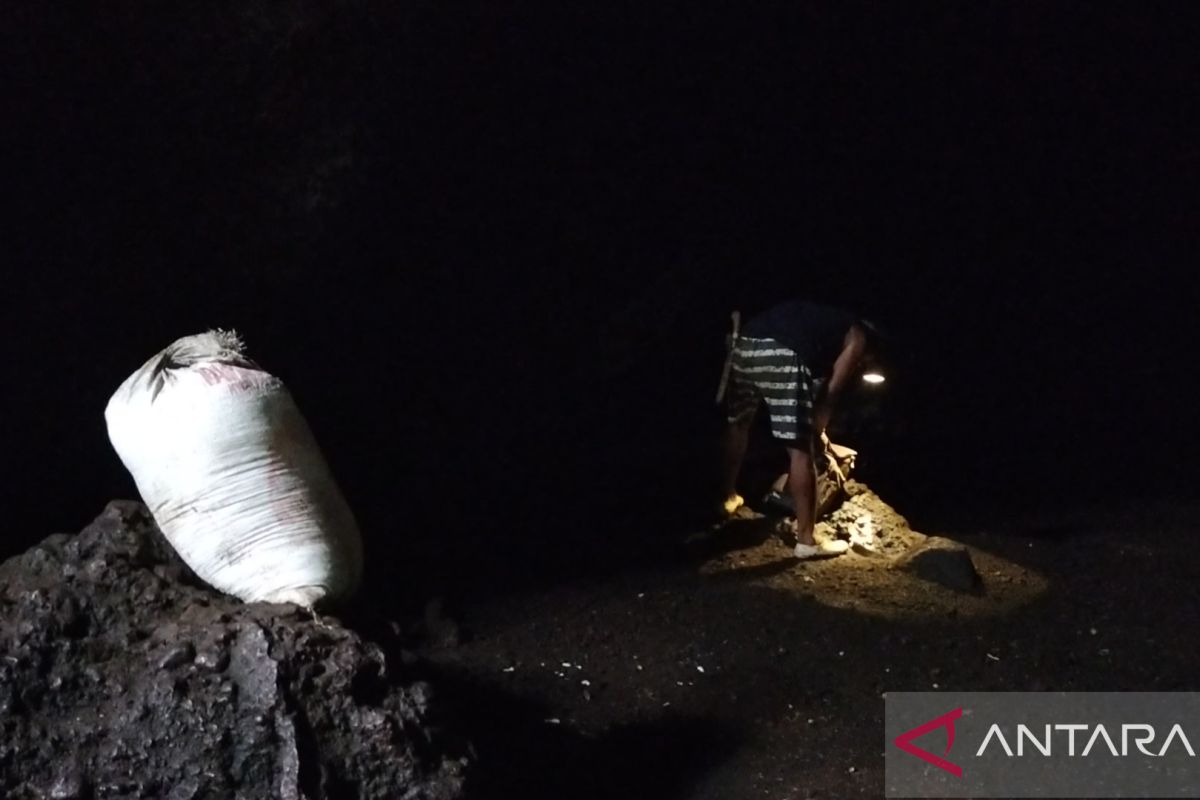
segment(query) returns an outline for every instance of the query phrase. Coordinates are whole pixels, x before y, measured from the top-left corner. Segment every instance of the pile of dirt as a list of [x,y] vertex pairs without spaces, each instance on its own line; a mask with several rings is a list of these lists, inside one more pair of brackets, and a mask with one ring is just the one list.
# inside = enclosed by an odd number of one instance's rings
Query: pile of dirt
[[980,549],[911,529],[908,520],[864,484],[850,479],[845,485],[845,500],[816,525],[817,538],[847,538],[864,515],[869,516],[874,539],[872,552],[852,550],[835,558],[798,563],[791,554],[793,540],[768,516],[745,508],[716,532],[706,550],[699,553],[701,575],[751,576],[760,585],[815,599],[822,604],[876,616],[917,619],[939,614],[967,617],[991,617],[1031,603],[1048,588],[1046,579],[1035,571]]
[[461,797],[468,763],[466,745],[446,731],[428,684],[395,676],[381,649],[329,618],[316,619],[294,605],[245,604],[201,585],[173,553],[140,503],[114,502],[78,536],[56,535],[0,566],[0,792],[4,798],[167,798],[177,800],[232,798],[422,798],[444,800]]
[[832,537],[853,538],[856,528],[862,529],[864,517],[870,529],[872,542],[871,549],[874,553],[887,558],[897,558],[924,542],[925,535],[912,530],[907,520],[864,484],[849,479],[843,488],[847,499],[819,524],[819,533]]

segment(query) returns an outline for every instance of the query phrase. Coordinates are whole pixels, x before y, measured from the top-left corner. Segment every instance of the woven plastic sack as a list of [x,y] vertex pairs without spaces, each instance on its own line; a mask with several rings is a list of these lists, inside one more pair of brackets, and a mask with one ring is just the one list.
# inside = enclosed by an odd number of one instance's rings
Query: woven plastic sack
[[243,344],[234,332],[214,331],[179,339],[135,371],[111,397],[105,412],[109,438],[166,538],[198,576],[216,588],[247,601],[292,602],[306,607],[347,597],[356,588],[362,571],[361,541],[356,521],[336,484],[308,426],[283,383],[245,357]]

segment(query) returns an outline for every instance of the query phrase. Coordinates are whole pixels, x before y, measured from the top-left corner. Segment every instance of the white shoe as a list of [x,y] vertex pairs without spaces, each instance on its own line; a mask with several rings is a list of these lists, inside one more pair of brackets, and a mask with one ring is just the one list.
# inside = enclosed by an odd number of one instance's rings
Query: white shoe
[[845,553],[849,548],[848,543],[843,540],[830,540],[813,545],[797,543],[794,549],[794,557],[803,560],[832,557]]

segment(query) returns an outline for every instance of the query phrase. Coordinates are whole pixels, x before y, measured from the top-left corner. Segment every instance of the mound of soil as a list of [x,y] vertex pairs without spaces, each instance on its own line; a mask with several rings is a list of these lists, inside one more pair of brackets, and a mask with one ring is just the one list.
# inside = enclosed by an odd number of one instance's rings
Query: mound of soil
[[421,798],[445,800],[462,796],[467,761],[462,744],[441,729],[429,685],[396,676],[380,648],[329,618],[314,619],[309,612],[290,605],[246,604],[202,586],[174,554],[141,504],[115,502],[77,536],[57,535],[0,566],[0,795],[6,798],[224,800],[228,798]]
[[[793,539],[781,532],[776,519],[745,509],[712,536],[714,553],[702,553],[701,575],[753,576],[765,585],[810,598],[833,607],[892,618],[901,617],[923,618],[932,612],[958,616],[990,616],[1007,612],[1034,601],[1047,587],[1046,579],[1036,572],[982,551],[913,530],[906,519],[865,484],[847,481],[845,506],[854,506],[850,518],[863,511],[871,516],[875,531],[876,552],[869,556],[851,551],[837,558],[800,563],[789,557]],[[961,555],[966,564],[953,563],[945,570],[915,558],[928,550],[941,554]],[[817,537],[839,536],[834,522],[840,511],[836,510],[817,526]],[[955,580],[959,572],[978,575],[978,584],[967,578]]]

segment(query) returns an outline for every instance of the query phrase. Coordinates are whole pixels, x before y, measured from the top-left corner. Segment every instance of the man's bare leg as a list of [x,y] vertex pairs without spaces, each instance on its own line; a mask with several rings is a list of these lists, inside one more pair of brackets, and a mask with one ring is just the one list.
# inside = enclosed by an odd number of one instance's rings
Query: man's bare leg
[[743,419],[727,424],[723,440],[723,458],[720,490],[725,513],[731,514],[743,504],[743,499],[736,492],[736,483],[749,441],[751,426],[754,416],[752,412]]
[[816,490],[816,477],[814,463],[810,454],[799,448],[789,446],[787,450],[790,458],[789,487],[791,491],[795,510],[795,523],[794,532],[798,544],[815,545],[813,534],[816,518],[815,500]]

